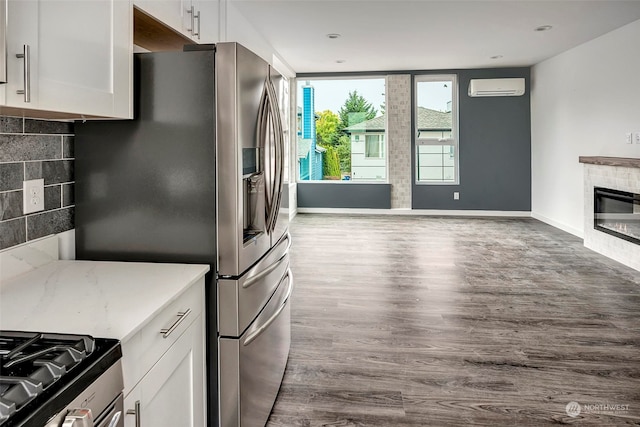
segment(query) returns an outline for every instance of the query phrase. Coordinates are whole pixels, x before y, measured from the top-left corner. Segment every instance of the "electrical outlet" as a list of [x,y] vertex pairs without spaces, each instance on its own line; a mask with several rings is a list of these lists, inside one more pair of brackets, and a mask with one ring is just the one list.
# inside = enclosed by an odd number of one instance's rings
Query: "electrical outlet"
[[634,136],[634,140],[636,144],[640,144],[640,130],[639,132],[635,132]]
[[23,213],[27,214],[44,210],[44,179],[34,179],[36,180],[23,181]]
[[627,144],[632,144],[633,142],[633,134],[631,133],[626,133],[625,136],[625,140]]
[[453,195],[453,199],[455,200],[459,200],[460,196],[459,192],[454,192]]

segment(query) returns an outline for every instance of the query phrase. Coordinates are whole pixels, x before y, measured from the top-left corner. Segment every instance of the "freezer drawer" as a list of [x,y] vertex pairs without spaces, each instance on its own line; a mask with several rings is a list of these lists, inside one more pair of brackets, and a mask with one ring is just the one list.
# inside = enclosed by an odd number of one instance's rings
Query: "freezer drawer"
[[290,297],[293,286],[293,279],[289,270],[271,299],[263,311],[244,334],[239,338],[219,338],[220,364],[220,415],[221,427],[264,427],[267,421],[279,390],[286,366],[290,345]]
[[289,257],[288,252],[291,244],[290,235],[287,234],[270,252],[244,275],[236,280],[222,278],[218,278],[218,331],[220,336],[237,337],[242,334],[261,311],[287,273],[289,266]]

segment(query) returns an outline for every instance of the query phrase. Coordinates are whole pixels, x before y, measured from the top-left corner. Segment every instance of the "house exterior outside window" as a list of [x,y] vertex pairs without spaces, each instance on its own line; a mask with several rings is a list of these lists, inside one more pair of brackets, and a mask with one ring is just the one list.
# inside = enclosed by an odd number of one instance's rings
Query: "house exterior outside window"
[[[385,144],[386,116],[382,115],[373,119],[351,126],[346,129],[351,136],[352,152],[352,180],[359,181],[386,180],[386,148]],[[420,145],[417,150],[421,179],[436,182],[455,181],[455,146],[440,143],[442,145]],[[418,107],[416,129],[420,138],[432,141],[439,141],[450,140],[452,133],[452,111],[440,111],[423,107]]]
[[302,181],[315,180],[323,180],[323,154],[326,150],[316,144],[316,119],[314,110],[315,98],[315,94],[314,87],[309,84],[302,86],[303,103],[302,108],[298,107],[298,120],[299,126],[297,147],[298,161],[298,179]]
[[457,124],[457,75],[423,75],[415,77],[415,108],[414,112],[415,134],[415,180],[417,184],[433,185],[444,184],[459,184]]
[[373,134],[365,136],[365,158],[372,159],[379,159],[384,158],[385,151],[384,146],[384,133],[382,134]]
[[350,136],[351,140],[351,180],[355,182],[360,181],[379,181],[386,182],[387,178],[386,172],[387,168],[385,140],[386,126],[386,116],[382,115],[372,119],[350,126],[345,129]]

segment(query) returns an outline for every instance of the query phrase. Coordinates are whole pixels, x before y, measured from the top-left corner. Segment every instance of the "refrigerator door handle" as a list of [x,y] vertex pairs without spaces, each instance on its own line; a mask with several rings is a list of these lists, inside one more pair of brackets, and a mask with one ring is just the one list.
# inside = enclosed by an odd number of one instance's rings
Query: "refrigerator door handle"
[[262,165],[265,177],[265,217],[266,221],[265,228],[269,233],[269,220],[272,207],[273,175],[271,164],[271,148],[268,137],[269,127],[269,80],[268,77],[264,84],[258,110],[257,131],[257,143],[262,152]]
[[284,171],[284,142],[282,122],[279,110],[277,95],[269,74],[265,80],[258,110],[257,132],[256,136],[258,145],[263,151],[263,164],[265,175],[265,207],[266,231],[270,233],[275,229],[281,200]]
[[243,343],[244,346],[247,346],[261,335],[265,331],[266,331],[273,322],[277,319],[280,314],[286,307],[289,301],[293,288],[293,283],[291,270],[287,270],[284,276],[280,282],[279,287],[286,279],[287,281],[288,289],[286,294],[278,308],[267,320],[254,331],[246,337]]
[[[272,132],[272,138],[268,152],[270,155],[272,151],[274,156],[274,168],[270,191],[270,198],[269,209],[267,213],[267,229],[270,233],[274,230],[276,225],[282,191],[282,187],[284,168],[284,142],[282,124],[276,92],[269,75],[265,83],[267,95],[269,112],[268,114]],[[271,161],[268,166],[271,167]]]

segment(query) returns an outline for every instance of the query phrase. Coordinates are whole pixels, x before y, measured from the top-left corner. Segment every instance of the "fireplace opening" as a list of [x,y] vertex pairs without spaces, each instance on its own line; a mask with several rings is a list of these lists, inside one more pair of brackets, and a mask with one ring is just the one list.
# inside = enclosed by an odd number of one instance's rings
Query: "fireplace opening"
[[594,187],[594,228],[598,230],[634,243],[640,245],[640,194],[626,192],[598,187]]

